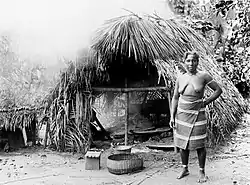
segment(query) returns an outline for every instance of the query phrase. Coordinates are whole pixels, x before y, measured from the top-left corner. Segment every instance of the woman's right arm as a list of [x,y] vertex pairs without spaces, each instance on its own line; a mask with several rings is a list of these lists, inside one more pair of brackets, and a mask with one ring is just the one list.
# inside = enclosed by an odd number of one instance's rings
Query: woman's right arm
[[170,126],[171,128],[175,126],[175,117],[177,110],[178,103],[180,94],[179,93],[179,78],[177,78],[175,85],[174,93],[172,98],[171,109],[171,113]]

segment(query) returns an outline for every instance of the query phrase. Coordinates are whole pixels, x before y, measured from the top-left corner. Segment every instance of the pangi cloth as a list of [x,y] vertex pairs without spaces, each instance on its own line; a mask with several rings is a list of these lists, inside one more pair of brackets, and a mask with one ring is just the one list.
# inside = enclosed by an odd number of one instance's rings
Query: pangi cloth
[[177,109],[176,118],[175,116],[176,127],[174,135],[174,140],[176,147],[183,149],[195,150],[196,149],[205,147],[206,140],[207,136],[206,130],[207,126],[207,122],[205,113],[205,109],[203,101],[203,99],[198,99],[194,97],[192,98],[185,99],[184,96],[180,96]]

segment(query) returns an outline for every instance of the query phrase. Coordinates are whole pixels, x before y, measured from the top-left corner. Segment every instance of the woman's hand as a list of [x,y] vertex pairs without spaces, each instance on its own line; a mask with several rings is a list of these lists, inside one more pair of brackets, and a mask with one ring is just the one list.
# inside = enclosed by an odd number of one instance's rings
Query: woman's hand
[[171,128],[175,129],[176,127],[175,123],[175,119],[171,118],[169,124]]

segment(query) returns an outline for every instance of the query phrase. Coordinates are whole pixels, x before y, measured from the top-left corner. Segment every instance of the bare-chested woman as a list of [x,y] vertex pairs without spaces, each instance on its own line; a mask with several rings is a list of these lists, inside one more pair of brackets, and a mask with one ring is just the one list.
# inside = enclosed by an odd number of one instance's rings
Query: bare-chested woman
[[[209,74],[205,72],[197,71],[197,67],[199,63],[199,55],[195,52],[187,52],[184,57],[184,66],[187,72],[178,76],[176,83],[174,93],[172,100],[172,108],[170,124],[171,127],[174,128],[175,136],[175,144],[180,150],[181,157],[183,168],[182,172],[180,174],[177,178],[180,179],[188,175],[189,175],[188,165],[189,151],[192,150],[197,150],[199,165],[200,169],[198,182],[202,183],[207,181],[207,178],[205,174],[205,169],[206,151],[205,147],[207,122],[205,115],[205,106],[217,99],[221,95],[222,91],[218,84],[217,84]],[[213,94],[209,97],[207,99],[203,100],[205,88],[207,86],[213,90]]]

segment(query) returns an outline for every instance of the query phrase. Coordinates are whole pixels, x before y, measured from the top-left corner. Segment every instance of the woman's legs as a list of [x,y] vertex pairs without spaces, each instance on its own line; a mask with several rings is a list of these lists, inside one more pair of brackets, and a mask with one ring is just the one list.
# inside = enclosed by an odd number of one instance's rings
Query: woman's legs
[[183,169],[181,173],[177,178],[178,179],[180,179],[188,175],[189,175],[188,167],[189,151],[188,149],[181,149],[180,152],[182,164],[183,165]]
[[199,164],[200,169],[204,169],[205,167],[206,155],[206,151],[205,147],[203,148],[201,148],[197,149],[198,158]]
[[183,165],[187,166],[188,165],[189,155],[189,150],[187,149],[183,150],[185,149],[181,149],[180,151],[182,164]]
[[201,148],[197,149],[198,158],[200,170],[199,171],[199,178],[198,182],[203,183],[201,182],[205,182],[207,181],[207,177],[205,175],[205,168],[204,170],[205,166],[206,156],[206,151],[205,147],[203,148]]

